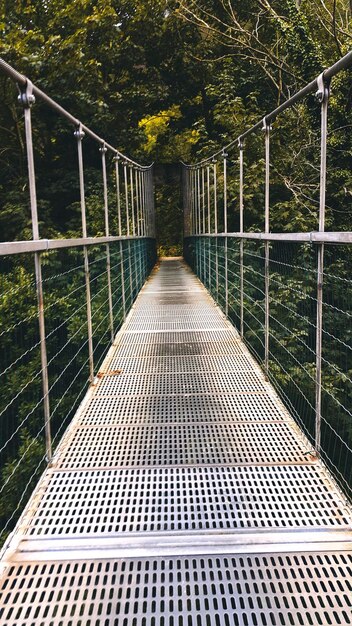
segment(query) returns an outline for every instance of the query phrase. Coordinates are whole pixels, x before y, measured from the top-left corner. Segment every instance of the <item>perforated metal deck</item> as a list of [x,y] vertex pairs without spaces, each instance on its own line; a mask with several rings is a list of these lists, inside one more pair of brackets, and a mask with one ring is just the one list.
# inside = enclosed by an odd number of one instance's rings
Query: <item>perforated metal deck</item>
[[7,626],[279,626],[352,624],[352,520],[351,509],[291,418],[236,333],[198,281],[180,260],[164,260],[145,286],[95,381],[57,450],[52,466],[47,470],[22,517],[3,557],[0,590],[0,624]]

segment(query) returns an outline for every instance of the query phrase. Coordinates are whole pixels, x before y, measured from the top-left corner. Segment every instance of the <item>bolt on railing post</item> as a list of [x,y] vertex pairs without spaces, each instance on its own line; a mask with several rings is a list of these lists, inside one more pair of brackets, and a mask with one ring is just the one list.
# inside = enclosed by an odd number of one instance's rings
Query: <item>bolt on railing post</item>
[[[244,214],[243,181],[243,158],[244,144],[242,139],[240,138],[238,142],[239,152],[239,222],[239,230],[241,234],[243,234],[244,228]],[[244,246],[243,237],[240,240],[240,335],[243,340],[244,336],[244,262],[244,253],[243,248]]]
[[[121,206],[120,186],[119,167],[119,163],[120,157],[118,154],[114,157],[115,163],[116,189],[117,200],[118,222],[118,234],[120,238],[122,235]],[[125,288],[124,281],[124,274],[123,251],[123,245],[120,239],[120,263],[121,285],[121,292],[123,311],[123,318],[125,322],[126,316]]]
[[[270,271],[269,266],[270,260],[269,256],[270,252],[269,245],[269,241],[265,241],[265,344],[264,367],[266,376],[269,376],[269,334],[270,330],[269,326],[270,322],[269,297],[269,293]],[[265,135],[265,233],[269,233],[270,221],[269,222],[270,214],[270,133],[271,127],[269,122],[268,124],[265,117],[263,120],[263,128]]]
[[227,155],[225,151],[222,153],[223,159],[223,169],[224,199],[223,203],[224,213],[224,232],[225,236],[224,243],[224,253],[225,275],[225,313],[228,317],[228,259],[227,224]]
[[[34,256],[35,266],[36,287],[38,307],[39,333],[40,341],[41,364],[42,376],[43,401],[46,457],[47,462],[51,462],[52,456],[51,427],[50,405],[49,396],[49,385],[47,359],[46,337],[45,328],[45,313],[43,295],[42,273],[41,264],[41,255],[37,251]],[[21,93],[18,98],[24,109],[24,119],[26,143],[28,178],[30,201],[33,240],[39,239],[39,233],[36,190],[35,170],[33,146],[31,114],[31,107],[35,100],[33,93],[33,85],[28,79],[25,88]]]
[[[101,153],[102,164],[103,184],[104,205],[105,227],[105,234],[108,238],[109,234],[108,196],[107,183],[106,160],[106,155],[107,149],[104,142],[99,149]],[[110,246],[107,242],[106,247],[107,275],[108,291],[109,316],[110,324],[110,328],[111,340],[113,344],[114,338],[114,332],[113,309],[112,297],[111,278]]]
[[[215,157],[213,160],[213,175],[214,197],[214,231],[215,235],[219,234],[218,233],[218,227],[217,204],[217,165]],[[218,277],[218,240],[217,235],[215,238],[215,262],[216,284],[216,300],[218,301],[219,278]]]
[[[90,277],[89,260],[88,247],[84,246],[83,250],[84,258],[85,283],[86,291],[87,328],[88,338],[89,371],[90,372],[89,377],[90,383],[93,383],[94,377],[94,361],[93,340],[92,321],[91,300]],[[87,238],[86,212],[85,193],[84,176],[83,153],[82,141],[85,135],[80,124],[74,133],[77,140],[78,160],[79,177],[80,197],[82,232],[82,237]]]
[[[316,415],[315,424],[315,447],[317,455],[320,456],[321,444],[321,425],[322,381],[322,347],[323,325],[323,284],[324,262],[324,244],[320,243],[318,248],[317,271],[317,312],[316,335],[316,367],[315,396],[315,411]],[[326,177],[327,141],[327,125],[328,113],[329,91],[329,84],[324,81],[324,72],[317,78],[318,90],[316,96],[321,104],[321,136],[320,181],[319,218],[319,232],[324,232],[325,228]]]

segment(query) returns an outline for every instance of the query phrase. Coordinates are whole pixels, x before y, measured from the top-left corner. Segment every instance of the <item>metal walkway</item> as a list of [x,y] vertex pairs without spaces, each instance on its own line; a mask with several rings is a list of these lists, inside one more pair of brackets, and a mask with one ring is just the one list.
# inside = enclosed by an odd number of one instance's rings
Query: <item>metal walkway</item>
[[3,563],[0,603],[0,621],[3,626],[215,626],[352,625],[352,554],[351,511],[321,464],[311,456],[309,446],[236,333],[190,270],[179,259],[164,260],[141,292],[96,381],[72,423],[19,524]]

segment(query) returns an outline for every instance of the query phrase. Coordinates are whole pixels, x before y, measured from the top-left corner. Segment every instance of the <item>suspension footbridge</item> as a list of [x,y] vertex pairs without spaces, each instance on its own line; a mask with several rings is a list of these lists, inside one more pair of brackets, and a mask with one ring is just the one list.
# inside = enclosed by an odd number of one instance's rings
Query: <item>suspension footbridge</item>
[[[37,375],[43,384],[39,404],[16,423],[10,410],[33,383],[31,378],[6,402],[4,450],[12,446],[32,416],[39,412],[32,437],[11,467],[2,489],[20,476],[21,460],[42,442],[43,450],[33,476],[44,470],[22,514],[20,500],[8,524],[0,569],[0,619],[3,626],[166,626],[225,625],[242,626],[331,625],[352,623],[352,507],[350,503],[351,445],[325,407],[325,393],[348,413],[343,397],[326,385],[323,368],[333,366],[322,349],[327,338],[350,350],[338,334],[338,316],[348,320],[349,313],[324,295],[330,290],[327,246],[350,245],[352,234],[324,232],[327,92],[321,99],[322,120],[320,229],[315,233],[269,233],[269,186],[266,195],[266,227],[263,233],[243,232],[243,186],[240,195],[241,227],[238,233],[227,233],[227,151],[184,169],[185,225],[184,257],[156,259],[152,170],[130,161],[94,134],[101,156],[106,236],[87,238],[82,136],[92,132],[74,119],[80,181],[82,220],[81,239],[44,240],[39,238],[29,96],[43,94],[8,65],[5,69],[21,87],[25,114],[34,240],[0,244],[3,257],[30,255],[34,269],[33,280],[25,287],[37,297],[38,340],[33,347],[41,357]],[[303,333],[296,339],[310,355],[305,364],[305,388],[296,369],[290,369],[289,323],[303,320],[314,330],[314,350]],[[51,343],[63,320],[50,324],[50,311],[61,299],[60,284],[73,309],[69,322],[80,309],[80,318],[59,346]],[[109,233],[108,166],[115,176],[117,234]],[[325,90],[324,81],[352,61],[350,57],[310,85]],[[64,396],[80,382],[80,390],[70,410],[61,410]],[[314,323],[295,303],[298,295],[314,309]],[[61,260],[51,275],[42,259],[49,252]],[[239,179],[243,185],[244,135],[239,140]],[[269,182],[269,117],[265,129],[267,186]],[[17,367],[22,356],[9,354],[6,373]],[[222,186],[222,230],[218,231],[219,181]],[[28,315],[18,320],[16,328],[32,319]],[[58,354],[65,364],[52,369]],[[296,279],[305,270],[305,287]],[[344,382],[349,385],[348,357]],[[64,352],[72,341],[74,352]],[[278,302],[281,288],[287,295]],[[279,364],[276,343],[282,351]],[[289,256],[281,251],[291,245]]]

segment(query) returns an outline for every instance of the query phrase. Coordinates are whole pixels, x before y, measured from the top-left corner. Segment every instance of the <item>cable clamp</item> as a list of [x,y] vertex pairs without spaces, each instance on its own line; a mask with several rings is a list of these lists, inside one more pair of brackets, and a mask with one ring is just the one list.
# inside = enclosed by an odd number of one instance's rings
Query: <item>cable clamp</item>
[[82,127],[81,123],[76,130],[74,132],[74,136],[77,140],[81,140],[85,137],[85,133],[82,128]]
[[33,93],[33,85],[32,83],[28,78],[24,89],[21,90],[19,95],[18,97],[18,101],[24,108],[29,109],[35,102],[35,97]]
[[265,118],[264,116],[262,123],[263,123],[262,128],[263,131],[267,132],[272,130],[272,126],[270,122],[267,122],[266,116]]
[[330,81],[327,81],[324,76],[324,70],[317,78],[317,90],[315,94],[315,96],[319,103],[321,103],[321,104],[327,100],[329,96],[329,91]]

